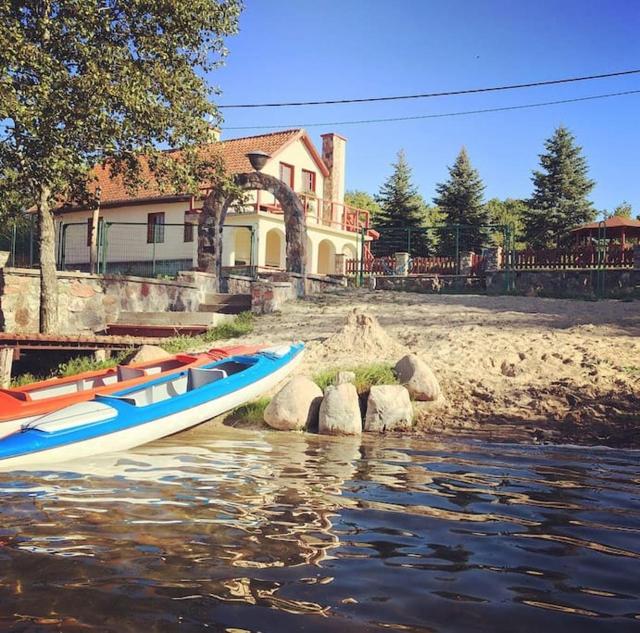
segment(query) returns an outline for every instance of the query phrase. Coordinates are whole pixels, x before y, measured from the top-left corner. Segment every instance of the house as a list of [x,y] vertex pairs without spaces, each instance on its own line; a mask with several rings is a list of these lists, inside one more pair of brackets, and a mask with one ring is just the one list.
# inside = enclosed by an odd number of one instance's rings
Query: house
[[[322,148],[320,153],[304,129],[291,129],[262,135],[226,140],[205,147],[204,151],[219,151],[230,174],[250,172],[252,168],[245,154],[259,150],[271,155],[262,171],[286,182],[300,195],[305,211],[307,231],[307,269],[308,273],[331,274],[344,272],[345,259],[356,259],[370,237],[368,212],[344,204],[346,138],[334,133],[322,134]],[[174,274],[197,265],[197,214],[202,202],[187,195],[168,195],[152,184],[134,193],[128,191],[120,177],[112,177],[107,168],[99,167],[95,172],[101,195],[98,259],[100,272],[140,275]],[[250,268],[271,271],[285,268],[285,229],[282,210],[272,194],[265,191],[250,191],[242,204],[229,209],[223,231],[223,267],[228,270]],[[58,257],[61,268],[87,270],[90,256],[91,210],[60,210],[57,215]]]

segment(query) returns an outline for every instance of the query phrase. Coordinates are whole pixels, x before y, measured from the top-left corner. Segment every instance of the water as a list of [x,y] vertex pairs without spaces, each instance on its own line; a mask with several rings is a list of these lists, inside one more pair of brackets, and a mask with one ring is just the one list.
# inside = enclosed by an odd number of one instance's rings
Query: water
[[640,631],[640,506],[638,452],[561,447],[530,447],[470,442],[369,438],[360,441],[281,433],[265,433],[206,428],[118,455],[96,458],[82,465],[38,472],[0,473],[0,631],[307,631],[493,631]]

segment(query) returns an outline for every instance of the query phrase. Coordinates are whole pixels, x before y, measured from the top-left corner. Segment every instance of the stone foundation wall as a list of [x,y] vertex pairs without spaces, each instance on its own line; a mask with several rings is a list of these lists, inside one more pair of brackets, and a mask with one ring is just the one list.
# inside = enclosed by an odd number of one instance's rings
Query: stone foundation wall
[[[511,291],[515,293],[530,296],[564,297],[571,298],[592,298],[596,296],[598,271],[594,270],[562,270],[558,271],[512,271],[508,273]],[[622,298],[632,296],[637,293],[640,286],[640,270],[628,269],[611,270],[604,271],[604,296],[612,298]],[[504,294],[506,286],[505,271],[486,273],[486,289],[489,294]]]
[[222,290],[227,293],[232,294],[251,294],[251,286],[254,281],[252,277],[240,275],[229,275],[222,278]]
[[[58,299],[59,333],[64,334],[102,331],[108,322],[114,322],[121,311],[138,312],[196,311],[208,290],[211,280],[199,273],[180,273],[178,281],[169,281],[135,277],[99,276],[76,272],[58,272]],[[39,328],[39,296],[40,286],[38,270],[5,268],[0,270],[0,327],[1,331],[24,332],[37,332]]]
[[483,278],[460,275],[418,275],[414,276],[375,276],[375,289],[386,290],[392,290],[433,294],[451,292],[462,293],[466,292],[473,293],[484,292],[484,282]]

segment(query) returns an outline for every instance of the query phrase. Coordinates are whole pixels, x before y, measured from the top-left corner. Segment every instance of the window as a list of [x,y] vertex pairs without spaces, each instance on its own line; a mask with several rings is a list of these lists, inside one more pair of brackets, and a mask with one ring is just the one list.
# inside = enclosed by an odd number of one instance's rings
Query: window
[[289,185],[293,190],[294,186],[294,169],[293,165],[280,162],[280,180],[284,182]]
[[147,230],[147,243],[164,243],[164,236],[165,214],[164,212],[160,212],[156,213],[148,213]]
[[303,169],[302,172],[302,185],[304,193],[316,193],[316,174],[315,172]]
[[[89,217],[87,220],[87,246],[90,247],[91,243],[93,224],[93,217]],[[97,243],[99,243],[101,230],[102,232],[103,218],[99,217],[98,228]]]
[[185,243],[194,241],[194,231],[195,223],[191,219],[191,215],[189,212],[185,212],[184,219],[184,233],[183,240]]

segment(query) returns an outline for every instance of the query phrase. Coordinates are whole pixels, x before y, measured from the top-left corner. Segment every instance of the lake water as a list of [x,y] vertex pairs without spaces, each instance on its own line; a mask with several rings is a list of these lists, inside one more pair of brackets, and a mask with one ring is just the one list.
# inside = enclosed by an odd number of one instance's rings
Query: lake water
[[640,452],[566,447],[500,445],[471,441],[364,438],[362,442],[297,434],[242,431],[209,426],[132,451],[42,472],[0,473],[0,631],[112,631],[116,632],[189,631],[336,631],[478,631],[489,632],[640,631]]

